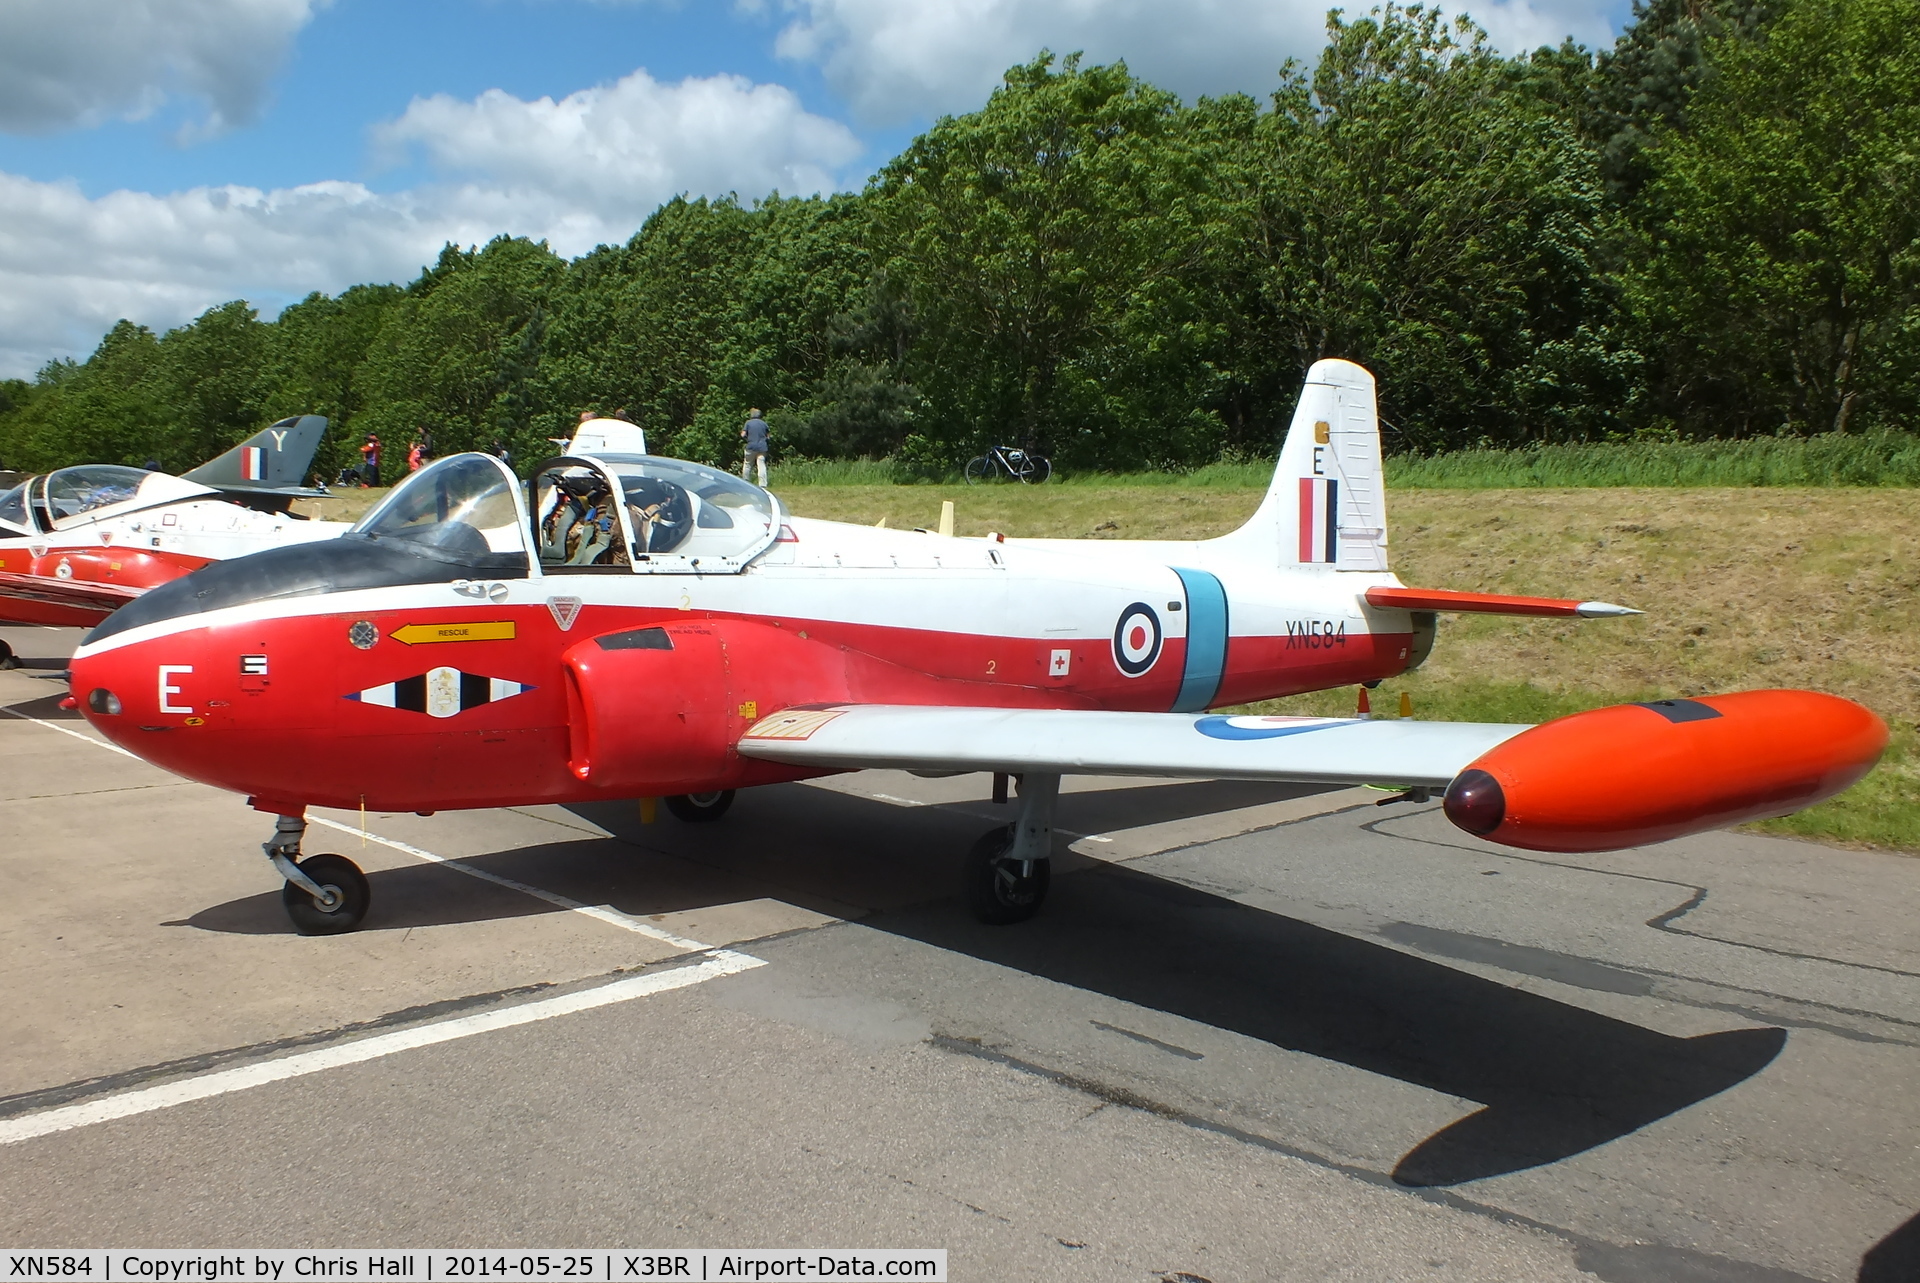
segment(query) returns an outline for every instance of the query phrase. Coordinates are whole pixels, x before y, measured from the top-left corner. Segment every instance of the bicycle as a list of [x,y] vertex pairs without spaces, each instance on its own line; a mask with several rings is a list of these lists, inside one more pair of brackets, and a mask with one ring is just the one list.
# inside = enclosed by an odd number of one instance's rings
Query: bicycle
[[970,460],[965,467],[965,481],[970,485],[1003,477],[1026,484],[1047,482],[1051,475],[1051,463],[1046,457],[1035,452],[996,444],[984,455]]

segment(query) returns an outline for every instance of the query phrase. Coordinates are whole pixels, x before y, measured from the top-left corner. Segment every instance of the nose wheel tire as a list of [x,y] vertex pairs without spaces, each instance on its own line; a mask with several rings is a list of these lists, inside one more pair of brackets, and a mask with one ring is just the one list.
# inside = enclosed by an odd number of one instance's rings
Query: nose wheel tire
[[1007,925],[1029,919],[1040,909],[1050,885],[1050,860],[1037,860],[1024,863],[1006,858],[1013,841],[1013,825],[991,829],[974,843],[967,857],[966,884],[969,905],[977,919],[991,925]]
[[691,823],[701,823],[717,821],[727,812],[736,797],[734,789],[696,794],[666,796],[664,800],[668,810],[676,819]]
[[283,904],[297,931],[304,935],[330,935],[352,931],[360,925],[370,904],[370,886],[365,876],[351,860],[336,854],[316,854],[298,862],[298,868],[330,895],[330,903],[323,903],[302,888],[290,882],[283,884]]

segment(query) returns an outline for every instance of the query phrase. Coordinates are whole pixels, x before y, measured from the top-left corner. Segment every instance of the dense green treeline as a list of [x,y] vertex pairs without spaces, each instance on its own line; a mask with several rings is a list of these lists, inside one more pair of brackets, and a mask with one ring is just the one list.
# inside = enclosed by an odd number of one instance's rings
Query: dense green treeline
[[892,457],[895,471],[938,472],[992,440],[1035,443],[1068,469],[1185,468],[1268,455],[1313,360],[1344,355],[1375,370],[1392,446],[1413,453],[1545,444],[1849,433],[1873,440],[1913,424],[1920,393],[1920,0],[1637,0],[1634,24],[1598,56],[1571,44],[1506,59],[1469,22],[1393,5],[1351,21],[1335,11],[1316,67],[1284,66],[1267,101],[1234,96],[1188,104],[1113,67],[1043,56],[1014,69],[980,112],[938,121],[854,195],[670,201],[628,241],[568,262],[520,238],[446,251],[412,283],[312,296],[267,323],[236,301],[162,336],[122,321],[85,363],[55,362],[31,382],[0,382],[0,460],[31,468],[95,458],[189,466],[277,416],[317,411],[336,421],[318,470],[329,476],[373,430],[396,456],[424,428],[440,451],[505,443],[527,459],[585,410],[626,410],[664,451],[712,461],[730,457],[747,406],[768,409],[779,453],[817,457]]

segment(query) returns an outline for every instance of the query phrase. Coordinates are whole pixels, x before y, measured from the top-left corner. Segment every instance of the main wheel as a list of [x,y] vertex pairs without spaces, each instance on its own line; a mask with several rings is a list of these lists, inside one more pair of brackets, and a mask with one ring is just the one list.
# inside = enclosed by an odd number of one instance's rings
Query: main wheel
[[10,644],[0,639],[0,670],[8,670],[18,668],[20,665]]
[[969,904],[978,920],[993,925],[1005,925],[1029,919],[1037,912],[1048,892],[1051,860],[1034,860],[1024,874],[1019,863],[1005,857],[1013,842],[1014,826],[1010,824],[987,831],[973,845],[968,855],[966,879]]
[[993,474],[992,459],[988,456],[982,456],[970,460],[965,467],[965,479],[967,484],[972,485],[992,478]]
[[696,794],[667,796],[664,800],[670,813],[683,822],[696,823],[718,821],[730,807],[735,797],[734,789]]
[[317,884],[337,897],[331,908],[325,908],[307,891],[291,882],[283,884],[283,904],[297,931],[304,935],[324,935],[348,932],[360,925],[370,904],[370,887],[364,874],[351,860],[336,854],[316,854],[298,862],[297,867]]

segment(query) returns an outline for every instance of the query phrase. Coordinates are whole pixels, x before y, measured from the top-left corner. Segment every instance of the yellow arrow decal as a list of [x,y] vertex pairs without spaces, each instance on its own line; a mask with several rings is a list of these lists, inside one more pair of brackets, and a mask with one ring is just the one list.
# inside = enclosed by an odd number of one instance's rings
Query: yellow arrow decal
[[437,624],[408,624],[389,634],[392,639],[408,645],[436,643],[511,640],[515,638],[515,621],[490,621]]

